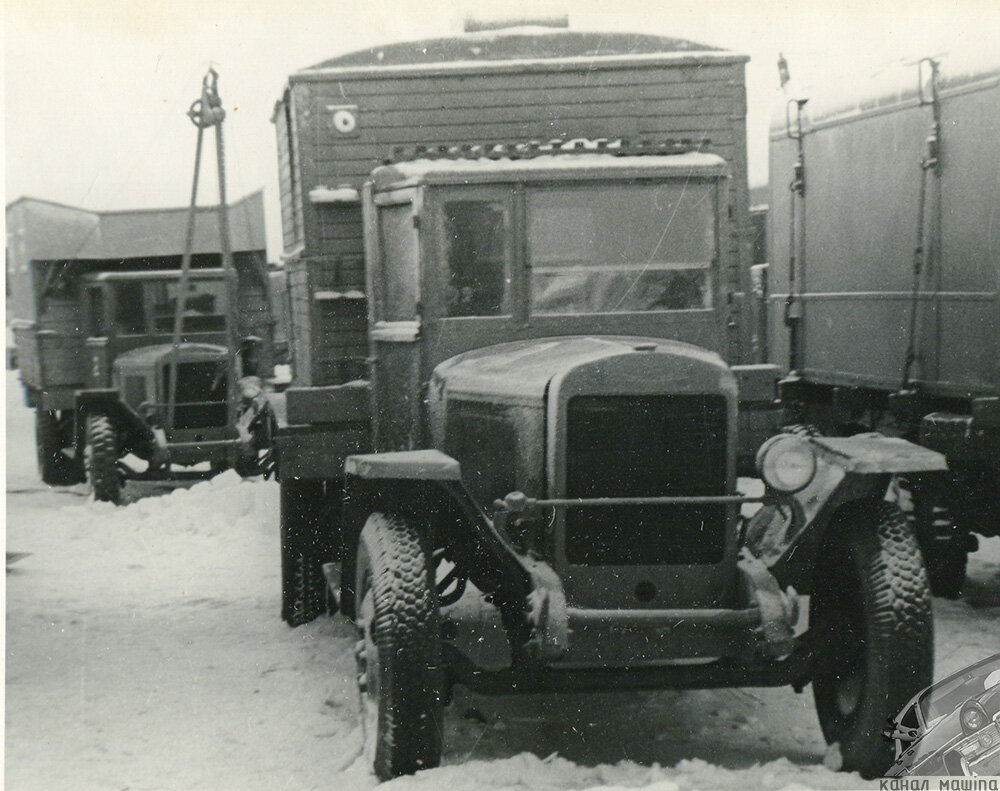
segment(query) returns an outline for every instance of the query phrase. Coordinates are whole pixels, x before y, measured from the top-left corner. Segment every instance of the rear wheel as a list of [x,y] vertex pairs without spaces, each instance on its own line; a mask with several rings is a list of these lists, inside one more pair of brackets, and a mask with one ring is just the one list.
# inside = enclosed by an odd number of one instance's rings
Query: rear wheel
[[311,621],[328,610],[327,588],[321,564],[334,560],[329,527],[323,529],[328,519],[325,510],[324,485],[322,481],[289,478],[280,482],[281,571],[282,579],[282,619],[292,626],[298,626]]
[[879,776],[893,763],[893,746],[880,735],[886,719],[895,715],[913,695],[933,682],[933,630],[930,593],[919,549],[903,513],[892,503],[869,503],[866,510],[852,509],[847,518],[831,529],[831,536],[819,561],[810,611],[810,628],[814,661],[813,690],[821,728],[828,744],[838,743],[845,771],[856,771],[866,778]]
[[939,476],[930,480],[900,478],[898,484],[905,492],[904,497],[908,494],[910,523],[922,553],[932,595],[953,599],[959,597],[966,578],[967,560],[971,536],[955,525],[953,515],[945,505],[945,480]]
[[356,570],[356,621],[360,637],[357,648],[358,676],[365,755],[379,779],[384,780],[439,765],[442,748],[442,704],[440,658],[440,630],[437,595],[432,576],[430,556],[417,530],[403,518],[375,513],[368,520],[359,539]]
[[96,501],[111,502],[117,504],[121,503],[122,483],[117,466],[118,458],[118,444],[116,431],[113,421],[108,415],[101,413],[91,413],[86,417],[85,454],[87,472]]
[[58,412],[47,410],[37,409],[35,415],[35,430],[37,458],[39,473],[43,482],[49,485],[60,486],[70,485],[80,482],[81,478],[77,464],[63,452],[64,442],[67,432],[64,425],[68,419],[71,427],[73,418],[64,416],[61,421]]

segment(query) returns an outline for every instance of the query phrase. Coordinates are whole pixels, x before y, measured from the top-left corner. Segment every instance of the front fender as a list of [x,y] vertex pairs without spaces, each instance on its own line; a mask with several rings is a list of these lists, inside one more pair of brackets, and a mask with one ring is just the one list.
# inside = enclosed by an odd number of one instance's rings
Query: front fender
[[353,573],[358,537],[369,515],[376,511],[388,511],[413,520],[415,525],[426,531],[429,547],[446,551],[446,557],[461,566],[476,587],[490,596],[501,611],[508,629],[522,633],[527,599],[534,588],[532,575],[523,558],[519,556],[473,499],[462,482],[460,462],[436,450],[421,450],[348,456],[345,463],[344,531],[343,535],[341,603],[345,614],[353,615]]
[[849,503],[869,500],[873,507],[885,497],[892,476],[902,474],[945,472],[948,466],[943,455],[902,439],[871,433],[845,438],[808,437],[816,453],[817,471],[810,484],[798,493],[788,496],[769,491],[767,503],[749,520],[746,531],[746,545],[772,572],[783,588],[791,584],[801,593],[811,592],[814,565],[817,553],[840,509]]
[[122,451],[130,451],[143,458],[149,459],[154,455],[157,445],[156,436],[147,422],[127,404],[121,398],[116,389],[89,389],[77,391],[75,395],[75,426],[74,431],[77,447],[82,449],[84,440],[84,430],[87,414],[91,412],[101,412],[112,418],[121,433]]

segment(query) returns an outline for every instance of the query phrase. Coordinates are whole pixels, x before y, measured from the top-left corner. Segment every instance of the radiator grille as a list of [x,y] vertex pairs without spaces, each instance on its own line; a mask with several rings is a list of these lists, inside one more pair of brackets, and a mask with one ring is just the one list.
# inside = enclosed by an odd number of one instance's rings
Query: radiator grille
[[[579,396],[571,399],[568,407],[567,468],[566,497],[679,496],[725,495],[726,475],[726,402],[723,396],[685,395],[653,396]],[[584,565],[699,564],[720,562],[724,553],[726,509],[723,505],[567,508],[566,518],[566,552],[569,563]]]
[[[176,404],[172,429],[194,429],[226,426],[228,417],[226,400],[227,394],[227,379],[225,365],[218,362],[180,362],[177,366],[178,385],[176,391]],[[165,367],[163,380],[168,383],[164,398],[166,402],[169,392],[169,379],[170,367],[168,363]]]

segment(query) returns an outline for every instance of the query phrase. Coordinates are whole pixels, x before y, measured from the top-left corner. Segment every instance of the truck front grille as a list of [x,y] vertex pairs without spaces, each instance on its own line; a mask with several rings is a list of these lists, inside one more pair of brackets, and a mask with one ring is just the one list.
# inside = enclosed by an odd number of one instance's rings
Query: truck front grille
[[[676,496],[706,496],[726,494],[726,402],[723,396],[685,395],[659,395],[655,396],[576,396],[569,401],[568,416],[566,497],[572,498]],[[725,548],[726,505],[646,506],[568,508],[566,515],[566,553],[569,564],[589,565],[704,564],[720,562]]]
[[[227,380],[225,366],[217,362],[181,362],[177,364],[177,373],[176,404],[172,429],[194,429],[226,426],[228,417],[227,410]],[[164,403],[169,399],[169,381],[170,367],[168,363],[165,367],[163,381],[168,383],[168,388],[164,395]]]

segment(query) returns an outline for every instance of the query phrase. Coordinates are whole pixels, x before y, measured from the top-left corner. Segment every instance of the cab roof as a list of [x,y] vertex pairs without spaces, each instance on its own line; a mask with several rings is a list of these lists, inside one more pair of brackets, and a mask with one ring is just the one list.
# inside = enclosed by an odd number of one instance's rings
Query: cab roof
[[397,189],[426,184],[459,184],[537,181],[565,181],[593,179],[718,178],[727,174],[727,162],[716,154],[690,151],[682,154],[637,156],[620,156],[609,153],[546,154],[523,159],[500,158],[454,159],[420,159],[377,167],[370,178],[376,191]]
[[[165,270],[144,270],[103,271],[89,274],[85,276],[85,280],[101,282],[168,280],[179,280],[182,273],[180,269],[167,269]],[[192,279],[212,279],[216,280],[225,278],[225,269],[216,267],[210,268],[193,268],[189,270],[188,277]]]
[[[170,359],[173,348],[173,344],[157,344],[131,350],[120,355],[115,361],[115,367],[123,372],[134,371],[144,371]],[[178,348],[178,361],[182,363],[221,360],[226,358],[228,354],[226,347],[221,345],[198,343],[183,343]]]

